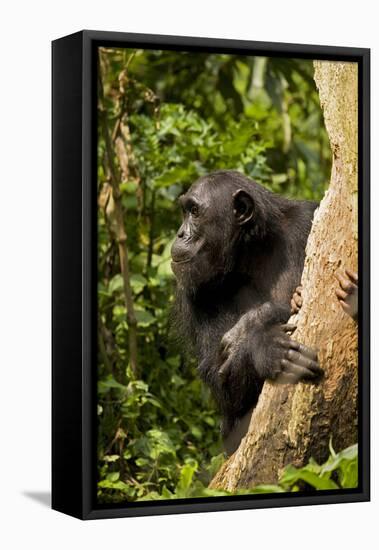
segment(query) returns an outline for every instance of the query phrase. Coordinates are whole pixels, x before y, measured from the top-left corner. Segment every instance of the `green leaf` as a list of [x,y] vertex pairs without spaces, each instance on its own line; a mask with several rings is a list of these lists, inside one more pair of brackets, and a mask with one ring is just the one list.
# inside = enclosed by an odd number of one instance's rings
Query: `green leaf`
[[122,481],[116,481],[114,482],[110,480],[106,479],[98,482],[98,487],[100,488],[117,490],[129,493],[131,489],[127,484]]
[[177,183],[182,183],[186,181],[191,181],[196,174],[196,170],[194,166],[189,163],[186,167],[180,166],[175,167],[168,170],[155,179],[155,187],[162,188],[170,186]]
[[246,123],[242,123],[234,127],[228,141],[223,144],[223,153],[227,156],[231,157],[235,157],[239,155],[244,152],[256,131],[254,126],[251,121],[247,121]]
[[98,391],[100,394],[108,392],[111,389],[117,389],[121,390],[126,391],[126,387],[115,380],[112,375],[109,375],[106,379],[100,380],[98,383]]
[[138,325],[142,327],[147,327],[154,323],[156,320],[154,316],[149,312],[145,310],[136,310],[135,313]]
[[126,310],[125,306],[119,305],[115,305],[113,308],[113,315],[115,319],[116,320],[121,321],[119,320],[124,320],[126,317]]
[[358,461],[359,460],[355,459],[351,461],[343,461],[340,468],[339,479],[340,483],[343,488],[356,488],[358,485]]
[[339,488],[337,484],[329,478],[321,477],[309,470],[305,467],[300,469],[295,468],[295,467],[291,465],[286,467],[283,475],[280,480],[280,484],[287,485],[292,485],[300,480],[304,481],[308,484],[316,489],[337,489]]
[[191,432],[193,436],[197,439],[201,439],[202,435],[202,431],[199,427],[195,426],[194,425],[191,429]]
[[107,475],[107,480],[112,481],[110,482],[115,482],[119,479],[120,475],[120,472],[113,472],[108,474]]
[[138,183],[134,181],[125,181],[127,182],[122,182],[120,185],[120,191],[123,193],[127,193],[134,194],[138,188]]
[[358,458],[358,447],[356,444],[347,448],[339,453],[335,453],[333,449],[330,444],[331,455],[327,461],[321,466],[321,474],[328,472],[332,472],[340,467],[343,461],[350,461],[354,460]]
[[156,429],[152,429],[147,432],[150,445],[150,450],[149,455],[152,459],[156,460],[162,455],[167,454],[175,456],[176,455],[175,448],[168,434],[160,430]]
[[116,454],[112,455],[106,455],[103,457],[103,461],[106,462],[110,463],[119,460],[120,456]]
[[170,491],[169,490],[165,485],[162,490],[162,494],[161,498],[166,499],[170,499],[175,498],[175,495]]
[[156,398],[152,397],[149,396],[147,400],[148,402],[149,403],[155,407],[160,408],[162,408],[162,405]]
[[121,274],[116,274],[111,280],[109,284],[109,292],[112,294],[119,290],[123,289],[123,278]]
[[191,485],[192,481],[194,475],[197,470],[198,466],[197,462],[193,460],[190,460],[181,468],[179,480],[176,491],[177,496],[185,497]]
[[142,392],[147,392],[149,388],[148,384],[147,383],[141,380],[136,380],[131,382],[130,383],[130,387],[134,387],[133,388]]
[[145,277],[140,274],[133,274],[130,278],[130,282],[132,289],[133,290],[135,294],[139,294],[143,289],[147,283],[147,281]]

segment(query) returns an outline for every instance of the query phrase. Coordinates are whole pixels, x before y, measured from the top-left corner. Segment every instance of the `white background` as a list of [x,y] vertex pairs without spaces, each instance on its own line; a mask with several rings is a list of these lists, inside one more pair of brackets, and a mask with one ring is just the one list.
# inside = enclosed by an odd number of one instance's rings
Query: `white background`
[[[379,506],[377,497],[378,461],[376,429],[378,412],[376,361],[372,361],[373,381],[373,502],[368,503],[282,509],[82,522],[50,510],[47,504],[50,481],[50,140],[50,40],[84,28],[135,32],[367,47],[372,47],[373,114],[372,147],[373,244],[375,248],[378,227],[377,154],[378,148],[378,20],[375,0],[311,0],[256,0],[210,1],[128,0],[107,2],[103,0],[21,1],[2,2],[0,84],[1,270],[1,287],[0,318],[1,328],[0,461],[0,543],[3,549],[24,548],[129,548],[243,548],[274,547],[285,549],[375,548],[378,543]],[[373,287],[373,336],[378,322],[376,306],[378,291]],[[373,283],[378,275],[378,260],[373,250]],[[373,358],[378,348],[373,340]]]

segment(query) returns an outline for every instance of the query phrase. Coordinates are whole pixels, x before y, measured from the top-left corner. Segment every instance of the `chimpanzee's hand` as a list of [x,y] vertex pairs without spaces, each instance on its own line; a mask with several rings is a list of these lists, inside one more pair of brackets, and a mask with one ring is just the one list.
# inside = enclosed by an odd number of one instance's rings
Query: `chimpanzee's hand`
[[228,384],[236,377],[247,381],[255,377],[260,380],[269,379],[282,383],[296,383],[302,380],[315,380],[322,375],[323,371],[319,365],[316,351],[292,339],[288,333],[292,333],[297,326],[287,324],[279,325],[274,325],[270,327],[251,327],[251,333],[247,323],[241,320],[222,337],[220,354],[221,362],[218,373],[223,383]]
[[339,288],[337,288],[335,292],[341,306],[346,313],[355,320],[357,320],[358,314],[358,274],[346,269],[344,274],[336,272],[335,276],[339,283]]
[[[276,367],[274,371],[274,380],[279,383],[290,383],[294,384],[300,381],[309,381],[318,379],[323,375],[323,371],[318,362],[318,358],[316,350],[298,342],[290,337],[286,333],[276,338],[273,343],[273,355]],[[285,325],[280,328],[287,330]]]
[[295,291],[292,297],[291,302],[291,315],[293,314],[297,314],[300,310],[302,306],[303,301],[301,293],[302,293],[302,286],[298,286]]

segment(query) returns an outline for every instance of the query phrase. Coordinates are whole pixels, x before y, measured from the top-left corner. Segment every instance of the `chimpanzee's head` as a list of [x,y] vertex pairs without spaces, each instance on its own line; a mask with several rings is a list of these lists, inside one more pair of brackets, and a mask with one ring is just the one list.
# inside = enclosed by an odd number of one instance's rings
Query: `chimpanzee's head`
[[231,272],[234,268],[241,247],[247,238],[261,239],[266,233],[268,218],[274,224],[280,213],[267,195],[273,195],[252,180],[235,171],[217,171],[201,178],[194,183],[187,192],[179,198],[183,213],[183,222],[179,229],[171,250],[173,272],[184,287],[193,289],[213,279]]

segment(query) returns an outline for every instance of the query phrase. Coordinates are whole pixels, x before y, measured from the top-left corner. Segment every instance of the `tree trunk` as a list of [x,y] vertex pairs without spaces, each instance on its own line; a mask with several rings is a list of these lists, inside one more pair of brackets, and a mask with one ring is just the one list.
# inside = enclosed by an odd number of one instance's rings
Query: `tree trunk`
[[302,278],[303,292],[303,305],[299,314],[290,320],[298,326],[293,338],[319,350],[319,359],[326,375],[319,384],[300,383],[294,386],[266,382],[250,422],[249,431],[232,457],[224,464],[211,483],[211,487],[232,491],[238,488],[248,488],[260,483],[269,484],[277,482],[282,470],[287,464],[304,465],[311,456],[318,461],[326,460],[330,438],[336,451],[357,442],[357,328],[355,323],[341,308],[335,295],[336,283],[334,275],[338,268],[357,269],[357,206],[357,171],[358,119],[357,104],[358,86],[357,63],[315,61],[315,76],[333,155],[333,162],[330,186],[316,212],[306,250],[306,259]]

